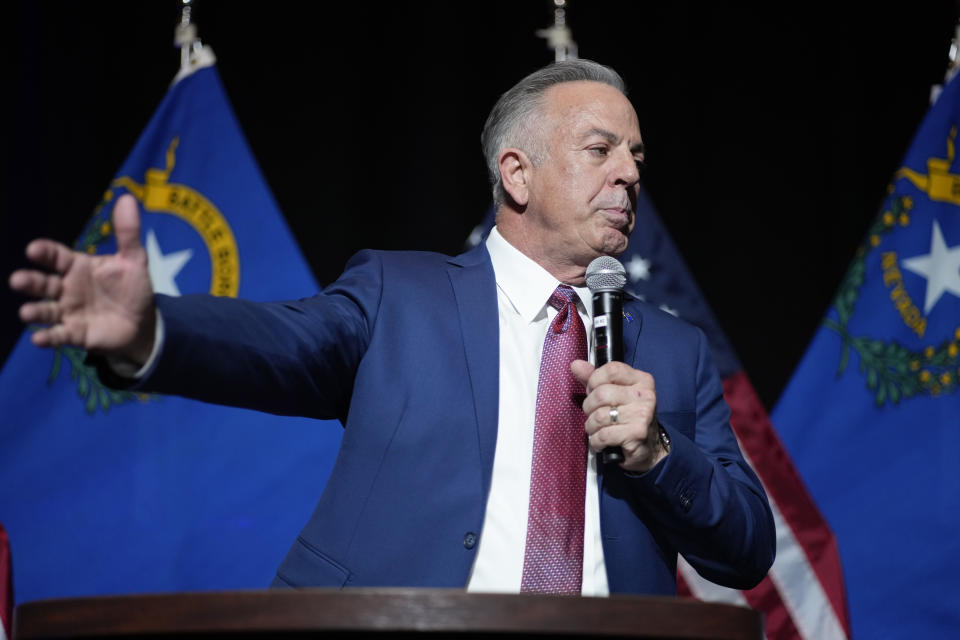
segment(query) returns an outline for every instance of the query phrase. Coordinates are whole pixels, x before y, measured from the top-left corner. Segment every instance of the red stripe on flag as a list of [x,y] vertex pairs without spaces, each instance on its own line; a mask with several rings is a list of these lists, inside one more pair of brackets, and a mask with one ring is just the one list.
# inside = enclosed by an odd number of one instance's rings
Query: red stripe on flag
[[831,605],[849,637],[850,627],[841,566],[834,536],[810,496],[745,373],[741,371],[723,379],[724,396],[731,409],[731,425],[772,499],[791,528],[797,541],[801,546]]
[[751,608],[762,611],[764,615],[765,633],[767,640],[802,640],[802,636],[796,626],[778,591],[770,578],[766,577],[758,586],[751,590],[742,592]]
[[7,638],[12,638],[11,630],[13,607],[12,566],[8,537],[4,528],[0,524],[0,619]]
[[[773,582],[769,577],[765,577],[758,586],[751,590],[743,591],[731,590],[740,595],[749,607],[762,612],[764,616],[765,636],[766,640],[806,640],[799,631],[788,609],[783,602],[778,590]],[[697,598],[696,587],[692,588],[685,579],[683,573],[678,570],[677,577],[677,592],[679,597],[686,597]],[[695,580],[707,583],[706,579],[697,576]],[[708,591],[706,595],[708,600],[712,599]],[[735,600],[720,600],[733,603]]]

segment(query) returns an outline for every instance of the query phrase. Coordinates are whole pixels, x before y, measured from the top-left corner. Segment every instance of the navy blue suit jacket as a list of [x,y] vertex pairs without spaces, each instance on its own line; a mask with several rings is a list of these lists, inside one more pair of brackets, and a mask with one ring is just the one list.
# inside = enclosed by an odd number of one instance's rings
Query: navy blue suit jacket
[[[483,245],[458,257],[416,252],[361,252],[351,260],[342,276],[318,296],[297,301],[265,304],[205,296],[157,297],[165,326],[165,342],[156,367],[142,386],[149,389],[270,412],[340,419],[346,428],[333,472],[313,514],[279,567],[274,586],[392,586],[465,587],[474,560],[490,485],[498,422],[498,309],[494,272]],[[599,479],[602,544],[611,592],[674,594],[677,551],[708,579],[736,588],[750,588],[766,574],[774,555],[774,526],[761,484],[743,460],[730,428],[719,376],[710,359],[705,338],[698,329],[638,301],[626,303],[633,322],[624,322],[625,361],[654,375],[657,392],[657,416],[672,438],[672,452],[647,474],[630,475],[615,466],[603,469]]]

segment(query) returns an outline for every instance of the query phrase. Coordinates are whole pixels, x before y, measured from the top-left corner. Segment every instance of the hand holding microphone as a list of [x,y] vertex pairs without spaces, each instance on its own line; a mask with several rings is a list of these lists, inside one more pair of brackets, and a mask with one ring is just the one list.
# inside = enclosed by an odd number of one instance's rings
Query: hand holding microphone
[[595,367],[584,361],[573,362],[573,372],[584,384],[588,393],[583,408],[588,417],[585,426],[592,448],[601,451],[600,458],[603,463],[617,462],[625,470],[640,473],[647,471],[669,453],[669,439],[656,420],[657,400],[653,375],[624,364],[623,321],[623,290],[627,277],[623,267],[615,258],[601,257],[591,262],[586,271],[587,284],[592,294]]

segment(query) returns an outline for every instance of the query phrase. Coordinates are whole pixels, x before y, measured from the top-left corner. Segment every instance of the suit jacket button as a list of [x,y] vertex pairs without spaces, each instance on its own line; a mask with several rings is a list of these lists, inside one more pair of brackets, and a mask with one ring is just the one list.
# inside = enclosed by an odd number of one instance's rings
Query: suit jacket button
[[464,547],[468,549],[472,549],[475,547],[477,540],[477,535],[472,532],[467,532],[463,539],[463,543]]

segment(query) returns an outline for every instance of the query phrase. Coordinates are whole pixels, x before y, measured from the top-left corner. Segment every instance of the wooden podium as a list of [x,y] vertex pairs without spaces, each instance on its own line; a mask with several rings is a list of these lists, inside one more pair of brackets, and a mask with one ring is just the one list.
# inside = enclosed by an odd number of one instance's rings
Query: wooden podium
[[760,613],[743,607],[663,597],[613,596],[606,598],[592,598],[520,594],[469,594],[461,590],[385,589],[304,589],[121,596],[47,600],[24,603],[15,608],[13,640],[80,638],[202,638],[335,637],[380,636],[384,638],[409,638],[415,635],[469,640],[552,636],[648,639],[755,640],[764,637]]

